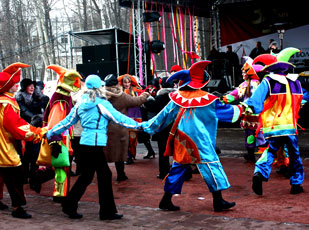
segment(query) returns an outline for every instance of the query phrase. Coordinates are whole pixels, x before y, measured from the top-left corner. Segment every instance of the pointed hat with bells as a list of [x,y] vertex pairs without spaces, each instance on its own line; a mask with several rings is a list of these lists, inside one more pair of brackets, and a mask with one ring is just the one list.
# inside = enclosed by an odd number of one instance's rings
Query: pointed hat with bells
[[210,75],[206,72],[205,67],[206,69],[207,65],[211,63],[211,61],[205,60],[204,61],[200,61],[195,63],[187,70],[182,70],[177,72],[168,78],[167,81],[168,82],[175,80],[180,80],[179,88],[181,88],[185,86],[187,86],[194,89],[200,89],[204,87],[210,80]]
[[24,68],[29,67],[31,66],[23,63],[17,62],[18,63],[14,63],[5,68],[1,73],[0,71],[0,93],[2,93],[6,92],[11,88],[17,83],[20,81],[21,75],[21,69]]
[[80,74],[76,71],[72,69],[67,69],[63,67],[56,65],[50,65],[46,67],[48,68],[46,69],[51,69],[55,71],[59,76],[59,79],[58,79],[56,92],[68,96],[70,95],[70,92],[76,92],[80,90],[81,86],[81,80],[82,78]]

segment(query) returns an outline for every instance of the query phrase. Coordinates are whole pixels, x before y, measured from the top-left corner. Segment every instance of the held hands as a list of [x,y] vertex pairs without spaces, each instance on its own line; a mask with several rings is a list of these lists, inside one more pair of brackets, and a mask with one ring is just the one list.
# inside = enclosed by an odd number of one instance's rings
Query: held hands
[[58,142],[54,142],[50,144],[51,148],[52,148],[52,152],[51,154],[54,158],[58,158],[59,155],[61,151],[61,146]]
[[247,115],[253,114],[253,111],[246,103],[240,102],[240,104],[242,107],[242,112]]
[[222,96],[219,98],[220,102],[221,102],[225,104],[228,104],[228,100],[227,96]]

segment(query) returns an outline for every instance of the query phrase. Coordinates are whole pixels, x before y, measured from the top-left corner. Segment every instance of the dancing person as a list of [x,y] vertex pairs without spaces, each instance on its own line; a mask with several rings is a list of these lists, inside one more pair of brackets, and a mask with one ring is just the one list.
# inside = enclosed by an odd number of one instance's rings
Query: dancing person
[[182,70],[172,75],[168,80],[169,81],[176,79],[180,80],[180,85],[177,91],[170,93],[171,100],[166,107],[153,118],[147,122],[143,122],[141,126],[145,132],[152,133],[159,132],[170,124],[174,122],[169,135],[165,156],[173,156],[174,161],[171,169],[165,181],[164,194],[158,207],[163,210],[174,211],[181,209],[174,205],[171,201],[173,194],[180,194],[185,179],[186,171],[191,168],[190,164],[196,164],[209,189],[213,196],[213,206],[215,211],[220,211],[229,209],[235,206],[235,202],[228,202],[223,199],[221,191],[229,188],[230,185],[215,150],[216,140],[216,135],[218,120],[228,122],[234,122],[239,119],[241,112],[241,106],[226,105],[219,101],[217,97],[203,90],[211,78],[205,70],[205,68],[211,61],[199,61],[191,66],[189,70]]
[[[229,104],[237,100],[244,101],[251,97],[251,96],[256,89],[260,83],[259,75],[258,77],[257,73],[264,67],[261,65],[252,65],[253,60],[248,56],[247,60],[242,69],[242,73],[244,82],[241,83],[238,87],[228,94],[222,97],[222,101],[227,104]],[[265,145],[265,140],[261,131],[256,137],[255,132],[259,125],[259,114],[243,114],[241,120],[240,124],[242,129],[244,129],[245,133],[245,146],[247,150],[247,154],[243,155],[245,159],[250,162],[255,162],[255,146]]]
[[[125,167],[124,162],[127,160],[129,140],[128,131],[126,128],[121,126],[114,122],[110,122],[108,126],[107,136],[108,138],[106,146],[103,148],[107,162],[114,162],[115,164],[117,175],[117,181],[123,181],[128,179],[128,178],[124,171]],[[147,93],[143,93],[139,96],[133,97],[123,92],[119,84],[116,76],[112,74],[108,74],[104,79],[105,83],[105,88],[109,95],[108,101],[112,104],[113,107],[124,115],[128,115],[128,108],[140,106],[145,103],[149,94]]]
[[[253,191],[258,195],[263,195],[263,183],[268,181],[273,163],[276,155],[280,147],[287,147],[289,155],[290,183],[291,187],[290,194],[297,194],[303,192],[302,184],[304,179],[304,168],[301,159],[298,144],[297,120],[303,94],[301,84],[297,79],[298,74],[285,74],[294,66],[288,62],[290,57],[300,51],[295,48],[286,48],[276,55],[265,54],[263,57],[272,60],[262,69],[270,73],[265,76],[260,85],[249,99],[242,104],[248,113],[261,113],[263,133],[269,144],[269,148],[264,152],[255,165],[252,187]],[[260,62],[261,57],[257,57],[253,62]]]
[[[28,213],[26,212],[22,206],[26,205],[26,199],[24,195],[23,182],[23,172],[22,163],[19,156],[16,144],[16,140],[32,141],[35,143],[39,142],[43,134],[44,129],[33,127],[20,117],[20,109],[18,104],[14,97],[14,93],[18,90],[21,72],[21,69],[30,66],[22,63],[13,63],[0,72],[0,141],[0,174],[3,182],[6,186],[11,199],[13,209],[12,214],[13,217],[27,219],[33,217]],[[6,207],[2,205],[2,209]]]
[[77,213],[78,203],[88,186],[92,182],[95,172],[97,175],[100,209],[99,214],[101,220],[121,219],[123,215],[117,213],[117,209],[114,200],[112,185],[112,173],[108,166],[105,156],[102,151],[102,147],[107,145],[107,127],[109,122],[112,121],[127,128],[135,129],[139,126],[137,122],[117,111],[106,98],[110,95],[100,86],[104,85],[99,76],[95,75],[89,75],[85,82],[86,90],[82,98],[81,102],[74,106],[74,107],[66,118],[52,128],[46,135],[49,140],[53,136],[61,134],[75,124],[80,120],[81,125],[83,129],[80,140],[81,150],[80,161],[81,159],[81,173],[62,204],[62,211],[70,217],[68,218],[77,219],[82,218],[82,214]]
[[[73,106],[72,98],[70,93],[79,91],[81,87],[80,81],[82,78],[80,74],[74,70],[69,70],[63,67],[56,65],[51,65],[46,68],[52,70],[56,72],[59,76],[57,83],[56,91],[52,96],[45,111],[43,121],[44,125],[49,129],[53,128],[54,126],[62,120],[68,115],[71,110]],[[71,166],[64,166],[62,167],[53,165],[53,161],[51,167],[49,166],[45,172],[46,176],[51,175],[51,170],[54,170],[55,176],[54,175],[55,183],[54,181],[53,201],[58,203],[62,202],[67,194],[70,187],[70,174]],[[67,153],[62,153],[72,156],[73,152],[70,141],[73,135],[73,129],[69,129],[69,131],[64,132],[54,136],[49,140],[49,144],[52,150],[51,154],[54,159],[57,159],[64,148],[65,148]]]
[[[138,96],[142,91],[142,87],[138,84],[137,80],[134,76],[127,74],[118,77],[119,84],[122,86],[124,92],[134,97]],[[136,156],[136,150],[138,142],[137,139],[138,131],[131,129],[129,129],[129,138],[128,155],[126,163],[128,165],[133,164]],[[138,122],[141,122],[142,120],[141,108],[139,107],[128,108],[128,116]]]

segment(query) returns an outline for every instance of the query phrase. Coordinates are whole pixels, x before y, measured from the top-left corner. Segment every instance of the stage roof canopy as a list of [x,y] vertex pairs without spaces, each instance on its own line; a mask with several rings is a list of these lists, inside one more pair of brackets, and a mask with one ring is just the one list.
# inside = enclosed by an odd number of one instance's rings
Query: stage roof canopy
[[[73,36],[90,43],[93,45],[105,45],[119,43],[123,44],[129,42],[129,33],[115,27],[113,28],[96,30],[77,32],[71,32],[70,34]],[[131,34],[131,42],[133,38]]]

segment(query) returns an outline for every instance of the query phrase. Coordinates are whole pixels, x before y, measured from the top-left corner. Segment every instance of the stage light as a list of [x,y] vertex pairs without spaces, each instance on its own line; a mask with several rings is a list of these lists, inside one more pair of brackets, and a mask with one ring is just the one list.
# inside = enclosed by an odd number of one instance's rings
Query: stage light
[[161,17],[159,13],[157,12],[146,12],[143,14],[143,18],[144,22],[153,22],[160,21],[161,19]]

